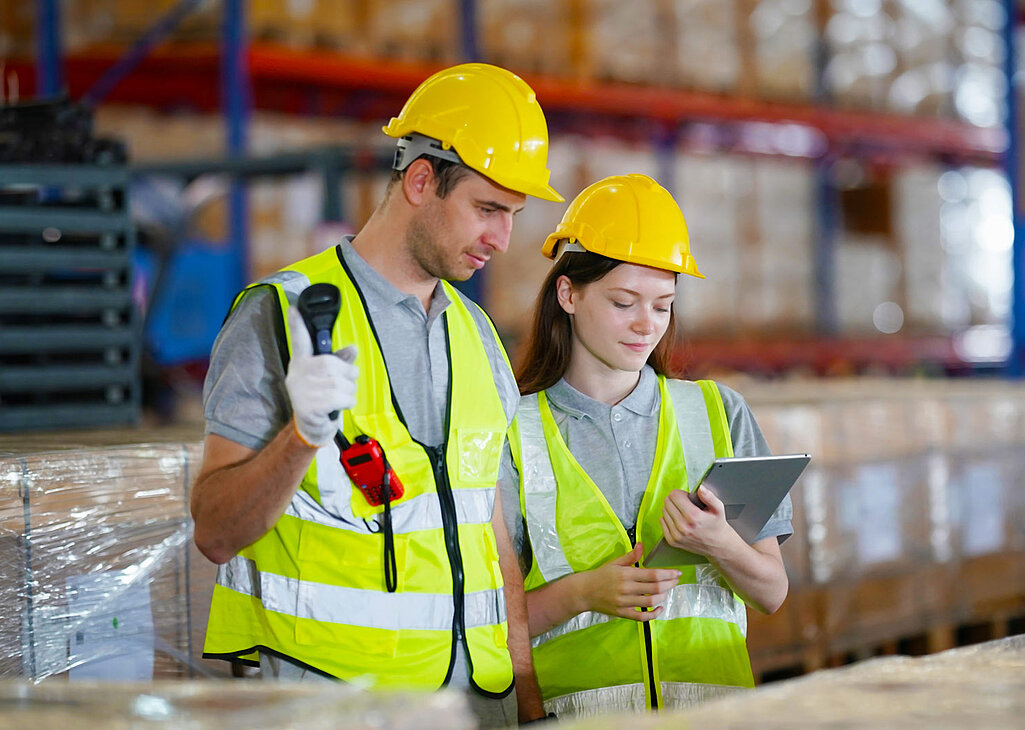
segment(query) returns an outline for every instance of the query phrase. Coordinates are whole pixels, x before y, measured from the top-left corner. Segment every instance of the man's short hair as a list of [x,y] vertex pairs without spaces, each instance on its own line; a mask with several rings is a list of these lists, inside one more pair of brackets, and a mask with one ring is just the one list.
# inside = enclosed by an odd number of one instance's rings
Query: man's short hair
[[[436,193],[439,198],[446,198],[461,180],[468,176],[473,171],[463,164],[435,158],[429,155],[422,155],[416,159],[425,159],[431,164],[437,182]],[[406,170],[392,170],[391,178],[388,185],[389,189],[395,184],[401,181]]]

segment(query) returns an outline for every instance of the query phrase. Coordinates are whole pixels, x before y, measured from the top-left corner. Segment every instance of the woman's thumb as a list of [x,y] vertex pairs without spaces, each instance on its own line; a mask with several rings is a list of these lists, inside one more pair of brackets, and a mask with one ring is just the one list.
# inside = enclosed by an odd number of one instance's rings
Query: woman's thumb
[[638,562],[643,552],[643,546],[641,543],[637,543],[630,551],[616,560],[616,564],[630,566]]

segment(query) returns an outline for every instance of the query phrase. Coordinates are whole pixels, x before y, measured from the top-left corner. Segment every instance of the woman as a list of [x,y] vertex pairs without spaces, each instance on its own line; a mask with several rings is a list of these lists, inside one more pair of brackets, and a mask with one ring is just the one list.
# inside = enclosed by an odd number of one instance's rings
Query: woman
[[[722,502],[702,486],[696,492],[707,509],[696,507],[686,495],[715,457],[768,455],[768,447],[746,403],[735,391],[707,380],[694,383],[669,378],[674,329],[673,303],[679,273],[703,278],[691,256],[685,219],[669,193],[648,176],[634,174],[607,178],[588,187],[571,204],[557,230],[544,242],[543,253],[556,261],[538,296],[532,332],[518,376],[522,397],[501,478],[507,514],[515,514],[512,499],[518,499],[519,513],[510,525],[523,560],[535,664],[547,709],[561,715],[682,706],[754,684],[745,642],[747,604],[769,614],[781,606],[789,587],[778,544],[792,533],[788,499],[750,546],[726,522]],[[637,567],[663,535],[670,544],[708,557],[705,563],[670,570]]]

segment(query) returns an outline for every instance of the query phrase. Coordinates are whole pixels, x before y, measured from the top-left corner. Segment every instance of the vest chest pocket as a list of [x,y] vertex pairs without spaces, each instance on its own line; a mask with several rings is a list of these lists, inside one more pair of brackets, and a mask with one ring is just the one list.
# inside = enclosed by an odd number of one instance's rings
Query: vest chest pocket
[[498,431],[463,429],[456,429],[456,439],[459,481],[466,486],[495,486],[497,480],[504,433]]

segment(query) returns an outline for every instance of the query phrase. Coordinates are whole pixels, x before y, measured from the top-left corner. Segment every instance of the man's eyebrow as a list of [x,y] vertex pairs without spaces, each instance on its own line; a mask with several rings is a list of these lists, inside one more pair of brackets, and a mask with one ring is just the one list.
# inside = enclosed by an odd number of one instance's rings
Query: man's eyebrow
[[518,213],[524,209],[523,205],[515,209],[508,205],[492,200],[478,199],[474,201],[479,206],[489,207],[506,212],[511,212],[514,214]]

